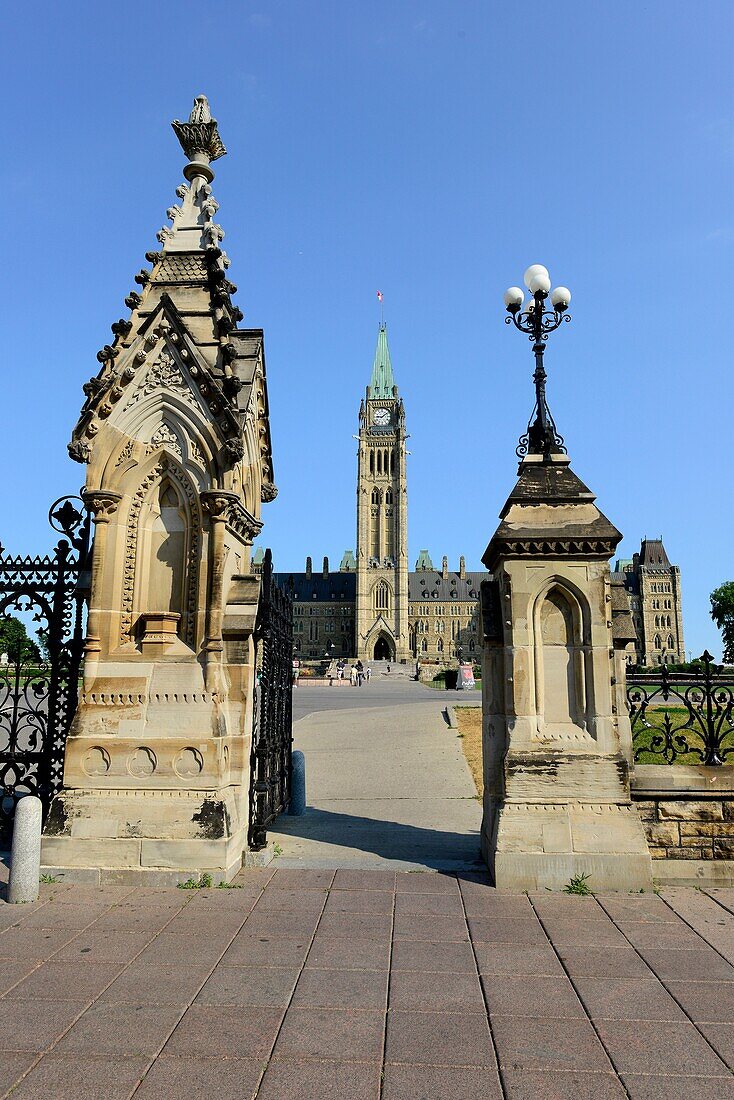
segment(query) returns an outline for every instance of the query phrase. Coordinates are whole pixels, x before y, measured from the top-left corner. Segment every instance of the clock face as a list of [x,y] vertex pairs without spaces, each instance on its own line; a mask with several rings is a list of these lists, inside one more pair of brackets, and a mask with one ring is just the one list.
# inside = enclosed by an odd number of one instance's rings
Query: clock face
[[384,408],[379,408],[374,411],[373,418],[374,425],[385,426],[389,424],[390,420],[390,414],[388,409]]

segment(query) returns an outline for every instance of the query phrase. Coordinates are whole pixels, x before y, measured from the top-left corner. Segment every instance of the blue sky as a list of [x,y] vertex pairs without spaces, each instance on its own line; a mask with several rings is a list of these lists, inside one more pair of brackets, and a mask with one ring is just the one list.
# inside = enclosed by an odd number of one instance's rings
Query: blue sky
[[207,93],[230,155],[218,162],[214,186],[245,323],[265,329],[278,499],[264,508],[264,537],[281,569],[301,568],[306,554],[337,561],[355,539],[356,416],[374,352],[382,289],[395,375],[406,404],[410,439],[409,506],[411,562],[422,547],[476,569],[516,475],[514,449],[533,405],[531,347],[503,322],[502,292],[533,262],[546,263],[555,282],[571,287],[573,322],[551,338],[547,359],[550,404],[576,471],[598,495],[599,505],[626,535],[620,551],[630,556],[642,536],[663,536],[670,555],[682,568],[687,649],[721,651],[707,608],[710,589],[734,576],[731,461],[732,354],[727,323],[716,323],[716,310],[725,307],[734,243],[734,122],[731,71],[734,10],[729,0],[508,5],[504,3],[344,2],[164,2],[132,7],[67,0],[66,4],[28,3],[6,15],[4,110],[6,260],[1,269],[4,416],[0,444],[0,540],[9,549],[32,553],[52,544],[44,515],[54,497],[79,488],[84,470],[66,458],[66,443],[111,323],[127,312],[123,302],[181,181],[182,157],[169,120],[187,116],[194,94]]

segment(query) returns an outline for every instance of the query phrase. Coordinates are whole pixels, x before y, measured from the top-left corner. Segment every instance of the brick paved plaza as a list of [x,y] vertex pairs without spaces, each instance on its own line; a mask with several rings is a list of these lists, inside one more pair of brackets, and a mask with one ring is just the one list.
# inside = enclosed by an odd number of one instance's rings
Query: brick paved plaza
[[491,1100],[496,1097],[703,1100],[734,1097],[734,890],[676,889],[656,895],[536,896],[497,894],[480,875],[267,869],[242,871],[234,889],[195,890],[44,885],[39,903],[20,907],[1,903],[0,1088],[14,1098],[167,1098],[216,1096],[222,1100],[310,1100],[326,1096],[363,1100]]

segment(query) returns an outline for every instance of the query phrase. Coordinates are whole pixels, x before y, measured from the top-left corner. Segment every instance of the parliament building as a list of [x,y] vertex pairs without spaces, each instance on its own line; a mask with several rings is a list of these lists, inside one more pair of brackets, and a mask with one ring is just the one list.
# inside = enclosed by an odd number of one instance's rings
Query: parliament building
[[[380,324],[371,377],[359,410],[358,439],[356,552],[346,549],[337,570],[331,570],[327,556],[316,570],[308,556],[304,573],[276,573],[277,583],[291,592],[294,600],[294,640],[297,657],[308,659],[343,658],[404,663],[418,660],[446,664],[479,659],[481,644],[479,617],[480,584],[490,574],[465,570],[465,556],[460,556],[458,569],[450,569],[446,556],[436,568],[427,550],[421,550],[413,570],[409,569],[405,406],[394,379],[385,324]],[[671,565],[660,540],[643,540],[640,552],[630,561],[617,561],[612,583],[626,593],[638,637],[630,658],[645,665],[685,661],[679,568]],[[264,552],[259,548],[252,561],[257,572]]]

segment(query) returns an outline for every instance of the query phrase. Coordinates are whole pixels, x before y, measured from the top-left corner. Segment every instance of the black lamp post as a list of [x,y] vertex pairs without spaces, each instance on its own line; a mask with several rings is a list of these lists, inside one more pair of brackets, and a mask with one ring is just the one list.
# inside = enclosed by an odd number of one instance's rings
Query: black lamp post
[[[536,402],[525,434],[521,438],[515,453],[521,458],[528,454],[540,454],[546,456],[565,452],[564,442],[557,430],[546,400],[546,373],[543,359],[546,342],[550,333],[559,327],[562,322],[572,320],[566,312],[571,299],[570,291],[564,287],[556,287],[551,292],[551,282],[547,269],[537,263],[525,270],[524,281],[531,295],[528,303],[524,302],[525,294],[520,287],[511,287],[505,292],[504,303],[510,316],[505,319],[507,324],[513,323],[518,330],[527,334],[532,342],[535,359],[534,381],[536,393]],[[552,309],[546,308],[545,303],[549,296]]]
[[462,646],[458,646],[457,649],[457,654],[458,662],[459,666],[461,666],[462,660],[463,650]]

